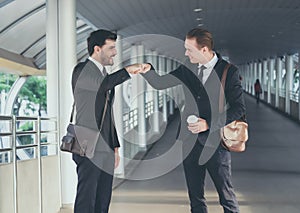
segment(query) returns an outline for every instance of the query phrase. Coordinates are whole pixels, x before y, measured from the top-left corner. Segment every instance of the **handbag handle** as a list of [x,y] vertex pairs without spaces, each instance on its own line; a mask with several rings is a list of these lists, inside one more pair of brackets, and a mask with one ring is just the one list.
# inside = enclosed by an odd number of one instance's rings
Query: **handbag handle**
[[220,92],[219,99],[219,111],[221,114],[224,110],[224,98],[225,84],[228,71],[228,70],[231,65],[229,62],[225,67],[222,75],[221,82]]

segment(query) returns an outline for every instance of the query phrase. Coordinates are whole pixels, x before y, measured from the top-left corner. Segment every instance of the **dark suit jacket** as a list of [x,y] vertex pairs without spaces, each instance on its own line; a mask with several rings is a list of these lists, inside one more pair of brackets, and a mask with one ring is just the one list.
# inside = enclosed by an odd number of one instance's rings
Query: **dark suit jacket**
[[76,65],[73,72],[72,79],[72,86],[76,108],[76,124],[99,130],[101,121],[104,111],[105,100],[108,95],[108,102],[101,133],[96,147],[96,151],[108,151],[107,148],[113,149],[120,146],[114,124],[112,113],[112,105],[114,97],[114,87],[119,84],[130,78],[128,73],[125,68],[104,77],[96,65],[91,61],[87,59],[87,60]]
[[190,115],[194,114],[206,120],[209,126],[209,130],[198,134],[198,139],[201,144],[205,145],[209,133],[216,133],[219,137],[219,129],[234,120],[239,119],[245,114],[245,105],[243,96],[243,92],[237,68],[233,65],[229,68],[226,80],[225,93],[226,102],[227,106],[225,112],[221,114],[219,112],[219,106],[220,80],[227,62],[219,56],[218,61],[204,85],[199,80],[196,73],[198,68],[194,65],[182,65],[164,76],[160,76],[155,72],[153,67],[149,72],[143,74],[144,78],[150,83],[150,85],[156,89],[163,89],[182,84],[185,96],[185,106],[181,116],[182,120],[182,125],[187,125],[186,118]]

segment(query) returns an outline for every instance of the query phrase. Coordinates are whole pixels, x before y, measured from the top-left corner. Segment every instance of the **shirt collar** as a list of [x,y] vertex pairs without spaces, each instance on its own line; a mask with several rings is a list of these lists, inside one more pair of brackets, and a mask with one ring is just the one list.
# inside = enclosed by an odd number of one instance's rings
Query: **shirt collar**
[[218,60],[217,54],[214,52],[214,56],[213,57],[209,62],[205,64],[200,64],[199,62],[198,67],[199,68],[203,65],[207,68],[205,69],[213,69],[213,68],[216,64]]
[[88,59],[94,63],[98,68],[101,72],[103,75],[103,67],[104,69],[103,65],[96,60],[90,56],[89,57]]

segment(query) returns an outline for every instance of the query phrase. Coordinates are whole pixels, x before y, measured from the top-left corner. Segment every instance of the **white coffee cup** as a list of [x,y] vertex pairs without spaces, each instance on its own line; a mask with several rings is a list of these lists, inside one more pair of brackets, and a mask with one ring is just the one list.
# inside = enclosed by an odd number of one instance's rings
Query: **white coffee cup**
[[187,122],[190,124],[198,122],[198,117],[194,115],[190,115],[189,117],[188,115]]

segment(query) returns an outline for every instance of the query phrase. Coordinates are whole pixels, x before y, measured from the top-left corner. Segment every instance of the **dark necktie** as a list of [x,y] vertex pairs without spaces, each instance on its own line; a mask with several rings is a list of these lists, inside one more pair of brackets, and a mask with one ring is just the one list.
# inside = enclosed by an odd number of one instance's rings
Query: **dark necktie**
[[106,68],[104,66],[102,72],[103,76],[106,76],[107,74]]
[[203,82],[203,72],[206,68],[203,64],[202,66],[198,68],[198,76],[201,82],[202,84]]

